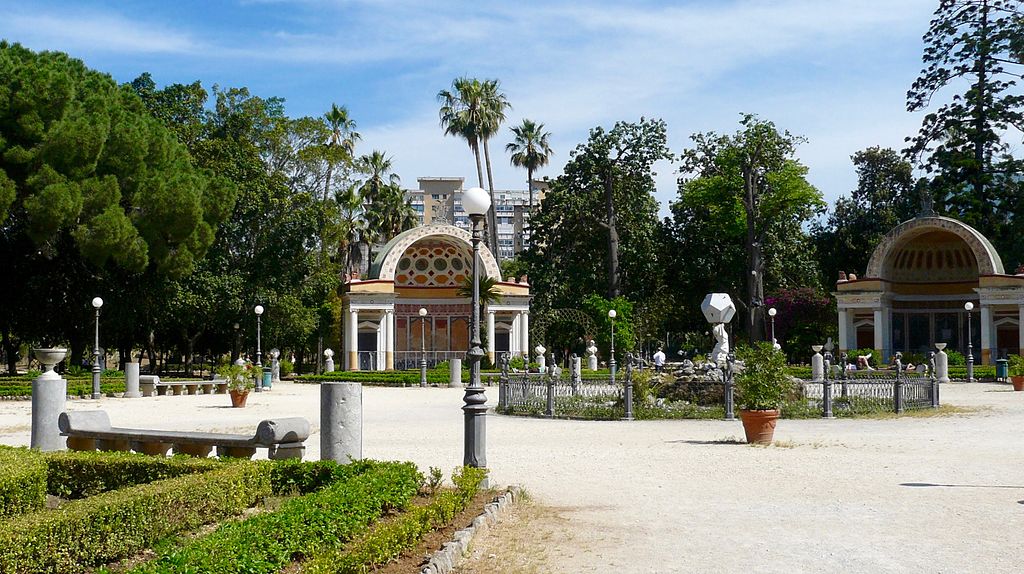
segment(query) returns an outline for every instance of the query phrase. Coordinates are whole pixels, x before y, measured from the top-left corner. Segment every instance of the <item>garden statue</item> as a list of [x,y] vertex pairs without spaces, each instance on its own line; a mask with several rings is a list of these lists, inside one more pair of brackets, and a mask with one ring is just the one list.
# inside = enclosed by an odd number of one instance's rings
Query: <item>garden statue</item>
[[723,293],[708,293],[702,303],[701,308],[706,319],[712,326],[712,333],[715,337],[716,343],[709,358],[716,365],[721,366],[728,360],[730,348],[725,324],[732,320],[736,310],[729,294]]
[[586,349],[587,352],[588,370],[595,371],[598,369],[598,362],[596,354],[598,350],[594,340],[591,339],[588,341],[588,345]]
[[280,383],[280,360],[279,362],[280,352],[276,347],[269,352],[271,360],[271,380],[272,384]]
[[324,373],[333,372],[335,369],[333,358],[334,353],[332,349],[328,348],[323,352],[325,359],[325,364]]
[[724,363],[728,356],[730,347],[727,332],[723,323],[716,323],[711,330],[716,340],[715,346],[712,351],[710,359],[716,365]]
[[535,348],[536,356],[536,362],[538,365],[538,372],[542,373],[546,372],[546,360],[545,355],[546,349],[543,345],[539,345]]

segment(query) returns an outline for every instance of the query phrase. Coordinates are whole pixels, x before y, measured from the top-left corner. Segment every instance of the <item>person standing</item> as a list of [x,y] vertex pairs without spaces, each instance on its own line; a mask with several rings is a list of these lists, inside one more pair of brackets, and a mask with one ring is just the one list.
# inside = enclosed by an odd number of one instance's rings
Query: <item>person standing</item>
[[656,372],[659,373],[663,372],[666,356],[661,347],[660,346],[655,354],[654,353],[653,359]]

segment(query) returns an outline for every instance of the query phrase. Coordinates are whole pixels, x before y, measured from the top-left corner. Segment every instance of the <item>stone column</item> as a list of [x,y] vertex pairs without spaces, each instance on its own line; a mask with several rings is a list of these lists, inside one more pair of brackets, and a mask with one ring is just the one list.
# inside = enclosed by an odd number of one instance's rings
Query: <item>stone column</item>
[[385,320],[387,324],[387,331],[385,355],[385,370],[394,370],[395,335],[395,323],[393,310],[388,310],[385,314]]
[[488,309],[487,316],[487,355],[491,365],[495,365],[495,312]]
[[462,378],[462,358],[453,358],[449,359],[450,373],[450,387],[456,387],[460,388],[463,387]]
[[48,370],[32,381],[32,421],[30,442],[31,448],[43,451],[53,451],[66,450],[65,440],[61,437],[58,425],[58,418],[65,409],[65,405],[67,394],[67,381],[52,370]]
[[331,460],[343,464],[355,459],[362,459],[362,387],[361,383],[337,382],[323,382],[321,386],[321,460]]
[[357,310],[351,309],[349,315],[348,334],[348,339],[347,343],[348,349],[347,358],[347,369],[354,371],[359,370],[358,345],[358,330],[359,314]]
[[839,333],[839,338],[838,343],[840,352],[853,350],[857,348],[856,335],[856,328],[854,325],[854,313],[852,309],[841,309],[838,311]]
[[527,359],[527,364],[529,361],[530,350],[529,331],[529,311],[524,311],[521,316],[521,327],[522,329],[521,334],[520,347],[524,357]]
[[934,359],[935,363],[935,375],[939,383],[949,383],[950,381],[948,370],[948,356],[944,351],[945,343],[940,343],[941,347],[935,355]]
[[519,340],[521,333],[520,319],[523,312],[516,312],[512,319],[509,336],[509,348],[508,350],[511,356],[515,356],[520,350]]
[[992,309],[990,305],[982,305],[981,309],[980,324],[981,364],[989,365],[994,364],[993,349],[993,332]]
[[375,365],[375,370],[380,371],[385,370],[385,363],[386,341],[387,333],[386,314],[382,312],[377,329],[377,341]]
[[140,390],[140,364],[135,362],[129,362],[125,364],[125,369],[126,391],[124,395],[125,398],[138,398],[142,396]]
[[822,347],[817,345],[813,346],[814,354],[811,359],[811,379],[816,382],[820,382],[824,380],[825,373],[824,358],[820,352]]
[[1018,315],[1018,324],[1019,354],[1024,357],[1024,304],[1019,306]]
[[889,329],[888,310],[883,308],[874,309],[874,348],[882,357],[883,362],[888,363],[891,347],[887,347],[887,342],[889,338],[886,333]]

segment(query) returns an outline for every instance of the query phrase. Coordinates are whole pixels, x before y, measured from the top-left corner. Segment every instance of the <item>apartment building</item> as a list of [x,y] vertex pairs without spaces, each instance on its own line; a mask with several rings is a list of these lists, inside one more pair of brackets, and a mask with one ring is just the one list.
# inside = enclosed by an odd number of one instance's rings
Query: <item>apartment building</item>
[[[497,226],[499,258],[503,260],[512,258],[529,245],[529,213],[530,195],[532,191],[534,206],[539,203],[548,189],[548,182],[543,180],[533,180],[531,190],[495,190],[494,195]],[[470,230],[470,220],[462,207],[461,196],[465,186],[465,177],[422,177],[417,179],[420,188],[413,190],[405,190],[406,198],[418,213],[421,225],[436,222],[446,222],[465,230]]]

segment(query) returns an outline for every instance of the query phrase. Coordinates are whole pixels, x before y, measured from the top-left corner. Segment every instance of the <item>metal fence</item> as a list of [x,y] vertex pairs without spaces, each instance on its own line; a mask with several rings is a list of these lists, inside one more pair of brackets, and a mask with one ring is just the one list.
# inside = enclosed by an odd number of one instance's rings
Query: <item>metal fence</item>
[[587,375],[551,369],[544,373],[510,372],[507,353],[498,361],[502,371],[498,377],[499,392],[498,399],[498,412],[509,414],[534,416],[599,419],[633,419],[632,389],[632,377],[633,363],[628,358],[624,373],[614,380],[610,375]]
[[803,381],[803,394],[809,408],[819,408],[824,418],[832,418],[837,411],[864,412],[890,412],[901,413],[907,410],[939,407],[939,385],[934,376],[894,372],[878,372],[872,375],[829,379],[821,381]]

